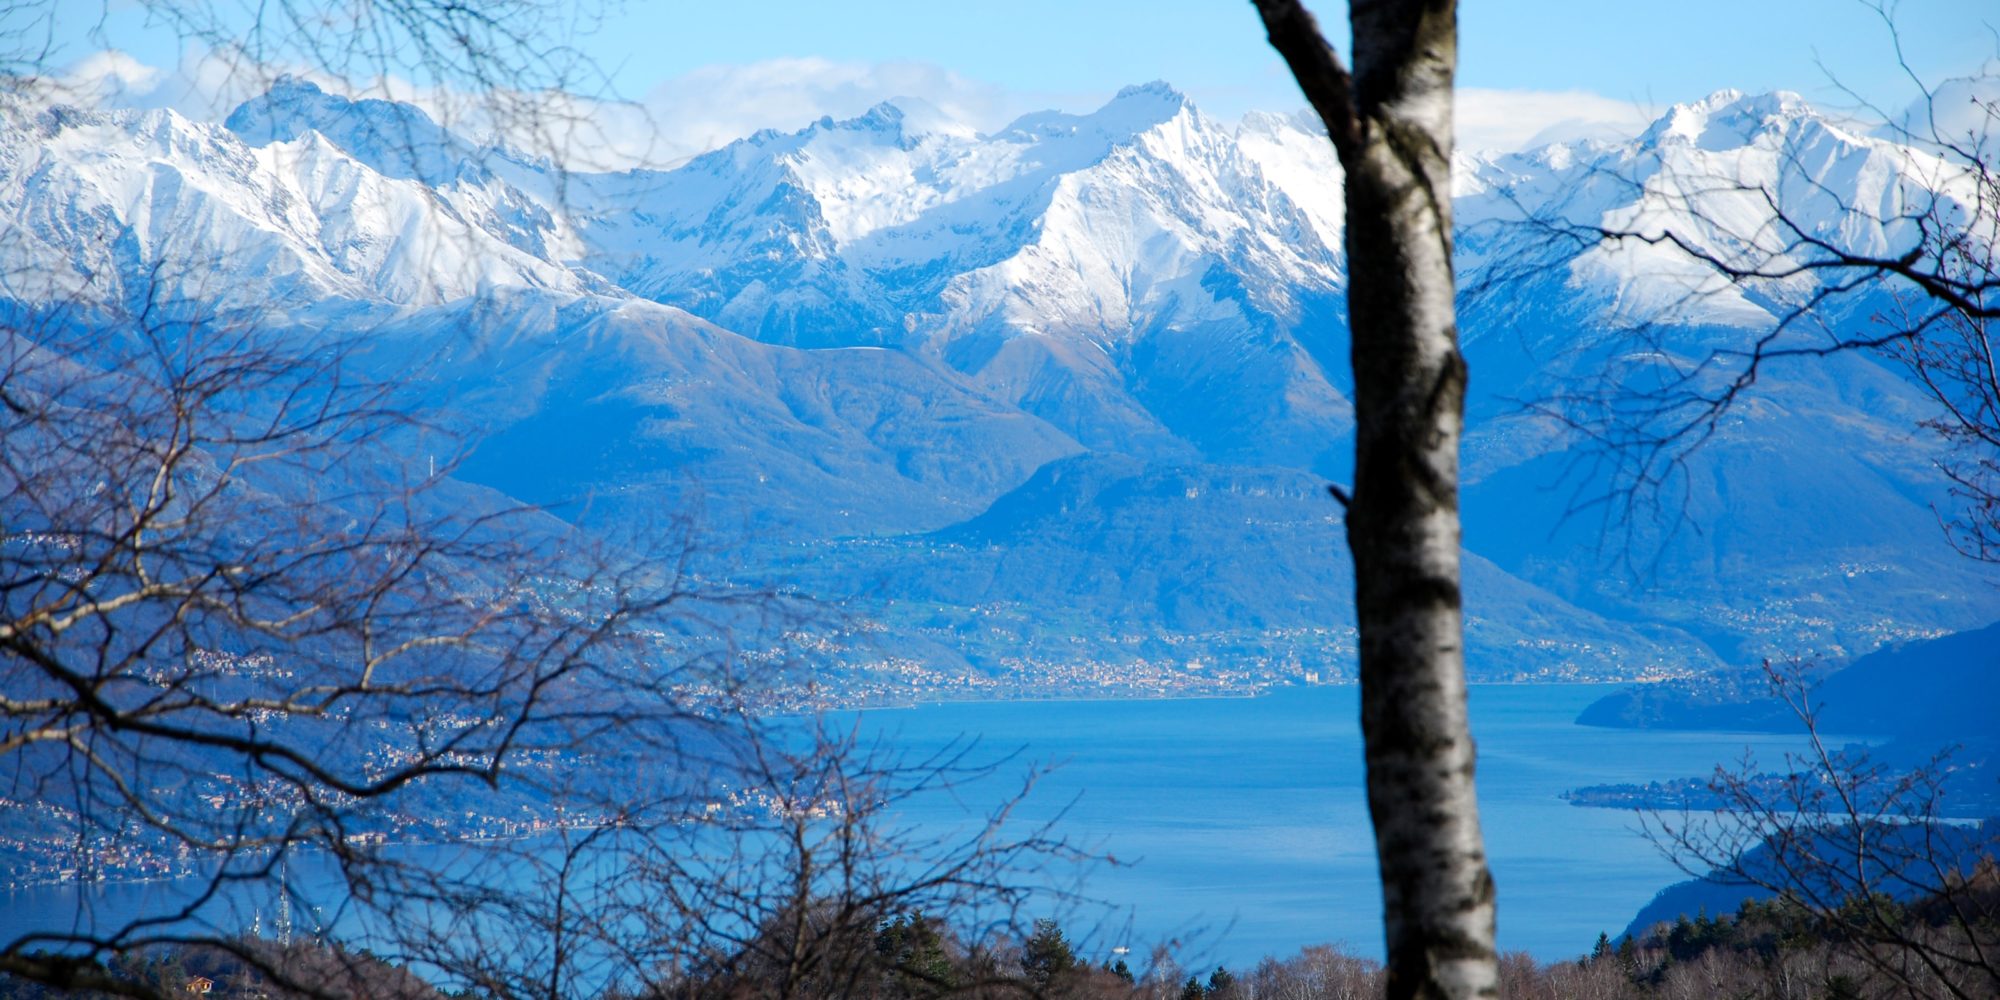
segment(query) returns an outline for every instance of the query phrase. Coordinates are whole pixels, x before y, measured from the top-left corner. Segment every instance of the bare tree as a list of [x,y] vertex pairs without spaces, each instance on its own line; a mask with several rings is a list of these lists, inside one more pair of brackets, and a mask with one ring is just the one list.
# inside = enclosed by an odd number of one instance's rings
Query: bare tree
[[[73,48],[80,42],[95,50],[117,50],[133,44],[125,34],[137,12],[146,32],[179,40],[195,77],[182,85],[211,93],[168,93],[166,99],[242,99],[261,93],[279,76],[301,72],[343,86],[358,96],[420,101],[439,120],[504,134],[515,147],[551,156],[559,168],[565,156],[602,139],[589,118],[593,102],[610,99],[606,76],[579,47],[584,37],[598,30],[609,6],[600,0],[369,0],[339,4],[294,0],[246,5],[187,0],[144,0],[128,5],[106,0],[3,0],[0,11],[0,72],[14,89],[76,98],[60,71],[65,63],[94,53]],[[426,136],[394,126],[384,141],[403,141],[411,158],[440,152]]]
[[771,591],[697,578],[691,525],[679,517],[612,539],[459,484],[411,445],[448,437],[404,389],[405,357],[377,358],[374,330],[308,333],[173,296],[184,284],[155,272],[135,310],[62,303],[46,311],[16,310],[0,338],[0,819],[48,878],[177,877],[178,894],[137,914],[89,912],[0,941],[0,972],[52,985],[150,995],[158,988],[121,959],[191,946],[224,952],[286,989],[332,995],[322,963],[242,933],[255,917],[286,945],[277,913],[325,904],[328,935],[495,996],[584,996],[645,986],[717,957],[756,954],[776,922],[814,917],[787,940],[787,976],[821,970],[885,915],[914,910],[1009,929],[1045,862],[1085,862],[1046,825],[1009,822],[1024,789],[944,830],[906,825],[897,812],[909,799],[992,773],[966,746],[918,761],[876,751],[797,712],[800,656],[784,639],[821,612]]
[[[933,914],[941,935],[978,941],[1019,933],[1029,906],[1069,909],[1079,898],[1040,884],[1058,864],[1090,860],[1060,837],[1053,821],[1015,823],[1010,814],[1035,781],[1031,773],[1018,793],[966,811],[955,828],[918,827],[898,817],[905,804],[993,774],[998,764],[964,743],[918,760],[860,746],[847,734],[816,728],[818,738],[759,740],[737,761],[706,773],[698,796],[604,797],[618,811],[606,821],[567,832],[557,852],[533,844],[483,854],[475,893],[427,868],[416,869],[399,897],[411,903],[399,924],[432,929],[424,936],[404,935],[402,960],[446,971],[492,996],[719,995],[781,998],[853,995],[876,976],[910,976],[938,995],[1020,984],[1013,970],[955,963],[946,977],[924,953],[883,955],[878,946],[883,924]],[[425,920],[436,899],[449,900],[447,921]],[[631,765],[659,766],[659,754],[633,754]]]
[[1295,0],[1256,0],[1269,36],[1327,129],[1344,168],[1357,455],[1352,496],[1341,493],[1356,571],[1362,710],[1370,805],[1384,891],[1389,997],[1493,997],[1499,987],[1494,938],[1494,887],[1485,857],[1474,789],[1475,753],[1467,716],[1459,571],[1458,452],[1467,372],[1457,345],[1451,211],[1452,92],[1457,52],[1455,4],[1447,0],[1360,0],[1350,5],[1355,68],[1344,67],[1312,18]]
[[[1955,243],[1940,247],[1936,257],[1943,277],[1961,286],[1984,285],[1976,301],[1932,301],[1926,307],[1923,295],[1901,294],[1878,321],[1894,335],[1885,348],[1940,407],[1939,414],[1922,423],[1948,447],[1937,466],[1949,482],[1954,507],[1938,514],[1949,543],[1962,554],[1986,562],[2000,562],[2000,365],[1996,365],[1993,325],[2000,312],[2000,270],[1995,266],[1992,246],[1962,236]],[[1980,176],[1986,187],[2000,186],[2000,174],[1983,167]],[[2000,197],[2000,190],[1991,190],[1989,196]]]
[[[0,942],[0,969],[57,983],[91,984],[103,956],[195,940],[232,948],[242,886],[293,894],[280,873],[303,848],[331,860],[357,905],[386,907],[397,865],[373,846],[380,841],[502,836],[604,821],[608,761],[645,758],[683,783],[729,766],[749,736],[744,684],[726,641],[745,613],[767,614],[769,596],[690,584],[685,533],[622,554],[529,509],[484,500],[403,454],[422,416],[363,364],[366,336],[295,344],[297,334],[203,313],[201,305],[150,297],[131,315],[48,313],[8,326],[0,375],[0,520],[0,758],[11,812],[39,811],[24,831],[45,865],[73,869],[80,880],[176,873],[199,879],[200,888],[160,913],[76,924]],[[466,795],[476,816],[438,819]],[[564,816],[561,791],[594,811]]]
[[[359,344],[332,341],[304,354],[270,333],[152,297],[128,317],[48,315],[8,328],[0,390],[7,421],[0,479],[6,533],[0,545],[0,648],[7,692],[0,740],[11,799],[60,811],[80,874],[121,855],[145,868],[183,857],[210,880],[182,917],[234,883],[262,876],[295,845],[314,844],[358,865],[367,808],[436,777],[496,784],[504,770],[617,721],[586,696],[586,677],[611,669],[637,620],[687,597],[671,579],[579,579],[575,589],[552,587],[554,561],[536,551],[520,510],[463,511],[436,478],[414,479],[381,446],[414,418],[352,362]],[[0,967],[56,980],[87,975],[98,955],[174,940],[183,933],[161,914],[107,930],[93,927],[7,942]],[[90,950],[36,959],[36,948],[81,946]]]
[[[1921,95],[1911,115],[1891,115],[1864,104],[1864,111],[1889,120],[1881,132],[1898,144],[1881,152],[1895,164],[1883,190],[1856,196],[1821,178],[1822,167],[1781,154],[1773,177],[1668,169],[1650,180],[1599,172],[1588,183],[1627,187],[1658,208],[1637,225],[1571,217],[1562,201],[1524,207],[1515,238],[1543,245],[1532,267],[1550,263],[1551,253],[1665,251],[1660,260],[1695,265],[1687,298],[1612,324],[1606,339],[1644,362],[1615,364],[1585,374],[1532,408],[1567,425],[1581,437],[1592,483],[1607,488],[1612,516],[1629,517],[1644,508],[1677,516],[1657,496],[1774,365],[1860,352],[1893,360],[1937,408],[1922,424],[1941,445],[1937,462],[1951,499],[1936,512],[1947,539],[1960,553],[1987,562],[2000,559],[2000,367],[1996,367],[1990,326],[2000,315],[2000,161],[2000,104],[1994,103],[1992,76],[1955,80],[1943,88],[1927,86],[1903,65]],[[1770,309],[1768,326],[1693,351],[1673,337],[1716,294],[1740,294]],[[1483,283],[1502,291],[1522,273],[1499,266]],[[1881,15],[1894,41],[1893,9],[1871,4]]]
[[[0,335],[0,826],[31,843],[39,875],[80,880],[173,876],[179,893],[138,912],[80,912],[0,943],[0,973],[62,988],[158,994],[136,959],[187,946],[229,954],[282,988],[317,996],[355,992],[325,978],[328,959],[243,933],[249,923],[325,903],[324,934],[493,996],[584,996],[666,982],[695,963],[748,949],[775,920],[833,914],[831,925],[788,939],[790,969],[823,968],[856,926],[912,908],[1011,927],[1035,866],[1080,858],[1042,825],[1012,826],[1008,796],[949,831],[913,829],[896,812],[909,798],[985,772],[962,747],[937,758],[901,761],[821,728],[786,691],[802,661],[784,637],[823,612],[769,590],[698,577],[694,529],[685,511],[611,538],[453,480],[457,456],[470,446],[416,392],[426,358],[358,320],[330,330],[227,295],[220,260],[157,259],[136,273],[40,271],[30,232],[0,231],[8,252]],[[399,73],[477,100],[492,124],[563,138],[546,88],[571,86],[583,67],[561,43],[568,4],[381,2],[339,6],[282,3],[245,12],[199,3],[146,3],[156,20],[223,55],[251,86],[295,62],[390,93]],[[50,52],[32,30],[12,33],[0,70],[32,97]],[[393,117],[380,140],[418,166],[436,159],[412,117]],[[0,9],[0,22],[47,29],[59,5],[32,0]]]
[[1811,684],[1802,667],[1765,664],[1773,694],[1795,714],[1809,741],[1806,752],[1788,755],[1779,773],[1766,773],[1749,760],[1733,768],[1718,767],[1708,786],[1718,808],[1712,812],[1648,815],[1646,831],[1676,865],[1697,878],[1742,886],[1773,898],[1797,931],[1831,943],[1897,995],[1968,1000],[2000,992],[2000,874],[1994,869],[1995,830],[1951,822],[1945,807],[1945,782],[1952,768],[1948,750],[1908,772],[1888,767],[1857,747],[1835,750],[1823,741]]
[[1296,956],[1283,962],[1266,957],[1249,976],[1255,996],[1272,1000],[1359,1000],[1382,995],[1382,970],[1378,964],[1370,960],[1348,955],[1333,946],[1308,946]]
[[[1595,371],[1536,408],[1580,433],[1589,465],[1608,476],[1611,517],[1633,518],[1722,428],[1724,420],[1777,365],[1866,352],[1897,364],[1935,408],[1919,425],[1934,436],[1949,499],[1936,510],[1944,536],[1963,555],[1991,563],[2000,553],[2000,393],[1990,330],[2000,311],[2000,268],[1993,251],[2000,232],[1999,106],[1980,94],[1993,82],[1984,78],[1923,90],[1914,117],[1888,117],[1896,170],[1887,187],[1858,201],[1819,178],[1812,165],[1780,156],[1775,177],[1676,173],[1646,181],[1601,175],[1591,181],[1628,186],[1666,207],[1635,228],[1564,217],[1561,204],[1531,212],[1520,235],[1575,251],[1657,251],[1702,275],[1686,299],[1606,335],[1642,360]],[[1777,900],[1777,917],[1830,948],[1879,996],[1986,997],[2000,987],[1993,959],[1996,894],[1991,832],[1946,818],[1947,775],[1967,773],[1949,749],[1913,770],[1892,769],[1859,750],[1825,746],[1803,672],[1765,664],[1772,691],[1799,718],[1810,748],[1772,775],[1749,763],[1717,770],[1708,787],[1716,812],[1651,818],[1649,831],[1667,855],[1691,875],[1748,887]],[[1691,354],[1674,329],[1715,293],[1741,294],[1771,310],[1775,321],[1747,334],[1719,335]],[[1892,9],[1877,6],[1893,37]]]

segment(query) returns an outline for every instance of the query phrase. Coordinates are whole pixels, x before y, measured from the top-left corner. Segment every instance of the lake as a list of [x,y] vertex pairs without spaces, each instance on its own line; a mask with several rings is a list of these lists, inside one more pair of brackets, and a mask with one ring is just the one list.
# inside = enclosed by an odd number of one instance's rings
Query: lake
[[[1306,944],[1338,942],[1357,953],[1380,956],[1380,901],[1363,790],[1357,688],[1331,686],[1283,689],[1258,698],[934,704],[846,716],[864,735],[919,753],[974,734],[982,751],[1061,765],[1041,780],[1020,814],[1028,821],[1060,814],[1068,838],[1125,862],[1095,870],[1085,888],[1091,897],[1120,904],[1118,912],[1071,911],[1065,925],[1099,956],[1113,944],[1129,944],[1140,957],[1156,942],[1179,938],[1187,965],[1248,965],[1264,954],[1290,954]],[[1557,796],[1575,786],[1701,775],[1749,750],[1769,765],[1803,741],[1766,735],[1603,730],[1574,725],[1575,714],[1610,687],[1584,685],[1480,685],[1471,694],[1484,829],[1498,890],[1500,945],[1549,961],[1585,953],[1601,931],[1617,932],[1663,887],[1684,877],[1639,834],[1633,813],[1572,807]],[[161,885],[71,885],[0,893],[0,934],[70,923],[82,908],[110,918],[158,904],[172,889]],[[955,790],[959,801],[993,801],[1017,786],[1025,765],[1007,765],[993,776]],[[906,818],[917,825],[952,823],[963,808],[940,795],[901,806]]]
[[[1134,947],[1198,930],[1191,943],[1214,959],[1240,965],[1309,944],[1337,942],[1360,954],[1381,956],[1379,889],[1363,786],[1358,690],[1350,685],[1282,689],[1258,698],[941,704],[864,715],[863,729],[912,748],[939,746],[962,733],[979,735],[990,750],[1024,748],[1027,756],[1061,763],[1037,788],[1030,816],[1067,806],[1062,825],[1071,837],[1133,864],[1096,871],[1087,886],[1092,896],[1128,905]],[[1607,730],[1574,725],[1578,711],[1613,688],[1596,685],[1474,685],[1471,698],[1483,826],[1498,891],[1500,945],[1550,961],[1586,953],[1602,930],[1617,934],[1660,889],[1685,877],[1640,834],[1634,813],[1571,806],[1558,795],[1580,785],[1701,776],[1749,751],[1773,766],[1804,740],[1767,735]]]

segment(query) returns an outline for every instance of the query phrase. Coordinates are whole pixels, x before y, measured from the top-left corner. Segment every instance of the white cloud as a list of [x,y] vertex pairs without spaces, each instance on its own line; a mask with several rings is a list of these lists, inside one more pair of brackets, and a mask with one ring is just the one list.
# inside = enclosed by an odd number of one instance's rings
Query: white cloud
[[165,74],[159,69],[144,64],[126,53],[114,50],[105,50],[84,58],[70,68],[55,84],[67,92],[69,100],[93,104],[122,102],[150,93],[158,88]]
[[[886,100],[912,97],[934,108],[941,121],[983,131],[994,130],[1022,114],[1056,105],[1077,105],[1079,96],[1018,92],[970,79],[928,62],[855,63],[816,58],[779,58],[749,64],[704,67],[660,83],[622,115],[633,120],[607,130],[621,146],[655,164],[674,162],[768,128],[794,130],[822,117],[851,118]],[[1092,108],[1110,95],[1091,95],[1080,102]]]
[[[1037,98],[968,79],[931,64],[910,62],[866,64],[790,57],[745,65],[705,67],[661,83],[637,101],[614,102],[570,95],[542,95],[531,100],[532,111],[514,106],[502,129],[514,147],[555,158],[573,170],[615,170],[638,166],[666,168],[764,129],[796,130],[824,117],[843,119],[858,116],[885,100],[899,100],[909,110],[923,105],[931,127],[959,127],[988,132],[1022,114],[1049,106]],[[460,127],[494,119],[490,109],[456,117]],[[440,103],[434,95],[422,103],[428,110]]]
[[1081,111],[1095,110],[1113,95],[1011,90],[962,76],[934,64],[910,61],[877,63],[843,62],[812,57],[771,59],[749,64],[707,66],[664,81],[634,101],[616,102],[564,95],[540,98],[538,113],[524,118],[535,127],[530,135],[517,124],[506,130],[516,146],[554,156],[575,170],[669,167],[767,128],[793,132],[827,116],[837,120],[856,117],[883,101],[896,100],[909,115],[922,107],[927,127],[960,127],[984,132],[998,129],[1023,114],[1053,108]]
[[[929,63],[845,63],[815,58],[794,58],[700,69],[660,84],[637,105],[652,127],[651,138],[643,144],[632,141],[645,132],[635,125],[623,130],[631,150],[654,162],[674,162],[765,128],[797,129],[822,116],[852,117],[885,99],[915,96],[937,107],[947,118],[982,131],[992,131],[1024,113],[1056,107],[1085,112],[1100,105],[1110,94],[1021,93],[967,78]],[[1658,109],[1581,91],[1523,91],[1463,88],[1457,94],[1458,142],[1466,150],[1508,151],[1549,142],[1588,138],[1631,138],[1654,120]]]
[[1456,140],[1459,147],[1468,151],[1511,151],[1554,142],[1587,138],[1624,139],[1636,136],[1656,117],[1657,109],[1631,102],[1616,100],[1584,91],[1533,91],[1462,88],[1456,94]]
[[1912,103],[1879,129],[1877,134],[1901,142],[1947,151],[1949,157],[1973,156],[1990,166],[2000,161],[2000,59],[1986,63],[1970,74],[1945,80],[1933,88],[1929,96]]
[[448,89],[419,87],[397,77],[353,79],[318,71],[257,61],[226,50],[189,48],[171,70],[148,66],[122,52],[107,49],[76,62],[57,75],[40,80],[43,100],[89,107],[145,111],[170,109],[196,121],[220,122],[242,103],[267,91],[281,75],[310,81],[325,91],[356,99],[377,98],[414,104],[444,126],[479,143],[491,138],[497,121],[510,144],[528,153],[568,160],[573,149],[578,167],[627,167],[641,161],[635,153],[644,145],[645,120],[634,106],[605,104],[567,95],[529,95],[500,91],[472,94]]
[[932,64],[916,62],[856,63],[814,58],[773,59],[746,65],[705,67],[665,81],[638,100],[618,102],[571,95],[468,94],[413,86],[397,79],[350,80],[301,68],[256,64],[223,51],[190,49],[171,70],[148,66],[122,52],[108,50],[89,56],[45,82],[52,100],[89,106],[146,110],[169,108],[197,120],[218,121],[284,73],[309,79],[331,93],[408,101],[464,135],[483,137],[497,120],[510,143],[529,152],[558,159],[575,169],[620,169],[636,166],[666,167],[766,128],[796,130],[826,115],[837,119],[857,116],[884,100],[912,97],[931,106],[942,123],[992,131],[1024,113],[1057,105],[1094,107],[1109,95],[1026,94],[975,81]]
[[281,74],[309,79],[330,92],[413,101],[436,113],[439,109],[435,97],[395,80],[349,81],[330,74],[258,62],[233,52],[190,47],[172,69],[150,66],[119,50],[102,50],[72,64],[58,75],[42,80],[50,100],[100,108],[140,110],[171,109],[194,120],[219,121],[244,101],[265,91]]
[[[1002,88],[923,62],[860,63],[816,58],[788,58],[706,67],[664,81],[636,101],[614,102],[570,95],[468,94],[414,86],[397,79],[354,80],[253,63],[224,51],[190,49],[172,70],[148,66],[119,51],[103,51],[76,63],[55,82],[59,100],[102,106],[148,109],[169,107],[192,118],[218,121],[244,100],[261,92],[282,71],[304,76],[332,93],[410,101],[462,134],[482,139],[497,121],[511,145],[582,170],[666,167],[766,128],[794,131],[824,116],[852,118],[884,100],[915,98],[931,106],[942,123],[991,132],[1024,113],[1055,107],[1087,112],[1109,98],[1108,94],[1029,93]],[[1457,94],[1458,145],[1463,149],[1505,151],[1545,142],[1590,137],[1630,137],[1645,129],[1654,109],[1581,91],[1521,91],[1463,88]]]

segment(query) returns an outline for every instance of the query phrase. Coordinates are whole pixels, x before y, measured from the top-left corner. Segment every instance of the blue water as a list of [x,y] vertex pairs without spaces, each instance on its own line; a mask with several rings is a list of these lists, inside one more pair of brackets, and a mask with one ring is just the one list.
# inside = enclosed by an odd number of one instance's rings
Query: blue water
[[[1380,902],[1363,790],[1357,690],[1350,687],[1285,689],[1256,699],[960,703],[868,712],[845,720],[869,738],[919,754],[976,735],[983,758],[1019,754],[988,777],[899,806],[902,818],[923,829],[962,823],[967,806],[982,807],[1017,789],[1030,761],[1060,765],[1039,779],[1017,816],[1022,824],[1057,817],[1068,840],[1120,861],[1091,869],[1083,894],[1117,907],[1039,902],[1100,954],[1120,943],[1142,956],[1156,943],[1179,940],[1188,966],[1220,961],[1239,966],[1310,944],[1336,942],[1359,954],[1380,955]],[[1498,889],[1500,944],[1548,960],[1585,953],[1600,931],[1619,931],[1661,887],[1685,877],[1640,835],[1632,813],[1569,806],[1558,794],[1579,785],[1698,776],[1749,751],[1771,765],[1801,741],[1764,735],[1614,731],[1575,726],[1571,719],[1607,688],[1583,685],[1475,686],[1472,699],[1483,825]],[[156,908],[175,894],[167,885],[51,886],[0,894],[0,937],[73,921],[82,909],[110,919]],[[219,920],[248,924],[240,912]],[[1050,876],[1067,884],[1067,868]]]
[[[1067,807],[1060,827],[1072,838],[1134,863],[1095,871],[1088,893],[1129,906],[1107,928],[1128,925],[1134,952],[1168,937],[1237,966],[1314,943],[1345,943],[1351,952],[1380,956],[1379,888],[1363,789],[1357,688],[1286,689],[1255,699],[949,704],[867,715],[862,728],[908,747],[938,747],[962,733],[979,734],[988,749],[1025,748],[1025,755],[1062,765],[1038,785],[1028,817]],[[1634,813],[1573,807],[1558,797],[1564,789],[1593,784],[1703,775],[1749,751],[1773,766],[1801,740],[1760,735],[1614,731],[1578,726],[1571,720],[1607,689],[1598,685],[1476,685],[1472,695],[1483,828],[1499,892],[1499,937],[1504,950],[1527,950],[1541,960],[1573,957],[1589,950],[1600,931],[1618,932],[1661,887],[1685,877],[1640,834]],[[1127,935],[1106,929],[1097,936],[1109,940]]]

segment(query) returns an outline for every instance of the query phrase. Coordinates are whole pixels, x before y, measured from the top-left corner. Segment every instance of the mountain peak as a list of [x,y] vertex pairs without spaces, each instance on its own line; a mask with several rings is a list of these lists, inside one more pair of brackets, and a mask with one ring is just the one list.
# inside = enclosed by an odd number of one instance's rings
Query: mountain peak
[[1086,133],[1117,140],[1121,137],[1135,135],[1195,110],[1186,96],[1165,82],[1157,81],[1122,88],[1108,103],[1085,115],[1074,115],[1057,111],[1043,111],[1022,116],[1002,130],[1002,134],[1055,138]]
[[307,130],[329,131],[319,125],[331,125],[355,112],[354,102],[343,96],[330,94],[312,81],[288,73],[275,78],[265,92],[239,104],[226,119],[223,126],[254,147],[294,140]]
[[1144,99],[1164,101],[1176,104],[1185,104],[1189,101],[1184,94],[1165,81],[1156,79],[1145,83],[1130,85],[1120,89],[1113,99],[1114,102],[1138,99]]
[[1641,139],[1642,144],[1652,146],[1683,143],[1707,150],[1722,150],[1750,145],[1762,134],[1804,119],[1817,118],[1817,112],[1797,93],[1783,90],[1749,96],[1736,89],[1722,89],[1697,102],[1674,105],[1645,132]]
[[265,93],[241,103],[226,119],[223,126],[253,147],[293,141],[314,131],[351,156],[384,175],[400,179],[415,179],[434,186],[452,183],[477,171],[475,151],[420,109],[407,103],[329,93],[310,80],[286,74],[275,79]]
[[905,113],[894,101],[884,100],[874,105],[862,115],[853,120],[854,123],[871,127],[900,130],[905,120]]
[[1144,118],[1150,123],[1165,121],[1186,110],[1192,110],[1193,106],[1187,96],[1164,81],[1155,81],[1124,87],[1099,111],[1099,116],[1115,110],[1124,114]]
[[290,73],[282,73],[272,81],[264,96],[267,100],[282,101],[309,100],[326,96],[327,92],[316,83],[307,78]]
[[976,131],[937,107],[919,98],[907,97],[894,97],[877,103],[858,116],[840,121],[825,115],[808,130],[849,132],[880,135],[905,145],[928,135],[946,135],[970,138],[977,136]]

